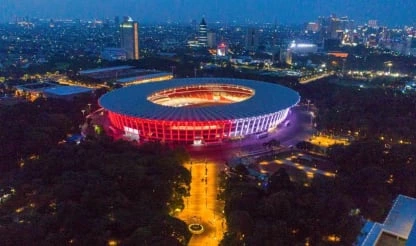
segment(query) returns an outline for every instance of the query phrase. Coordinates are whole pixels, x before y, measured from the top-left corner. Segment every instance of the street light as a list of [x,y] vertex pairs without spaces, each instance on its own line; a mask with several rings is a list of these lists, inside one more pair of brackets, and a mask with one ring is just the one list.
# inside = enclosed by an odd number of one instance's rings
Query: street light
[[314,112],[310,112],[311,118],[311,125],[313,125],[313,121],[314,117],[315,117]]
[[383,63],[388,67],[388,73],[390,76],[391,70],[391,66],[392,68],[393,64],[391,61],[388,61]]
[[171,66],[172,75],[174,78],[174,71],[176,67],[177,66]]

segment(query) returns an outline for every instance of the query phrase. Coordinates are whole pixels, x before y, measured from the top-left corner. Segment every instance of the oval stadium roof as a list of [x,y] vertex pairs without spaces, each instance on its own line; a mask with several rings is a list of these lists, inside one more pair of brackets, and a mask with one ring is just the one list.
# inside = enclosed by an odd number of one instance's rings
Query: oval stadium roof
[[[186,78],[184,79],[176,79],[130,86],[115,90],[104,95],[99,100],[99,104],[104,108],[113,112],[129,116],[148,119],[174,121],[189,121],[193,120],[197,121],[228,120],[253,117],[276,112],[290,107],[296,105],[300,99],[299,93],[289,88],[276,84],[259,81],[228,78]],[[224,84],[239,85],[251,88],[255,91],[254,96],[241,102],[223,105],[217,105],[202,107],[173,107],[156,104],[147,100],[148,96],[158,91],[180,87],[195,85],[205,85],[207,84]]]

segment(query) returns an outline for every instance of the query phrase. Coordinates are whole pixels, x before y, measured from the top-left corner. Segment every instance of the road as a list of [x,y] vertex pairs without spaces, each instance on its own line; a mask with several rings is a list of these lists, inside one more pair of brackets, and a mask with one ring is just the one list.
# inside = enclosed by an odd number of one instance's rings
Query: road
[[302,140],[309,139],[312,135],[314,131],[311,125],[311,114],[302,107],[294,107],[286,120],[290,120],[290,125],[286,127],[283,126],[266,138],[260,140],[253,137],[241,141],[237,141],[214,146],[194,146],[188,148],[192,158],[192,164],[188,163],[184,166],[190,170],[192,177],[190,197],[185,198],[185,209],[176,216],[188,224],[199,223],[203,225],[206,231],[199,235],[193,235],[189,244],[198,246],[209,245],[217,245],[222,238],[223,234],[226,230],[226,223],[222,212],[224,206],[223,202],[217,200],[218,178],[218,174],[225,166],[225,161],[233,156],[254,153],[260,153],[268,151],[262,144],[273,139],[278,139],[284,145],[288,146],[293,145]]
[[276,139],[280,141],[281,145],[287,146],[294,145],[303,140],[309,140],[315,131],[311,124],[311,114],[307,111],[305,106],[295,106],[291,111],[286,120],[291,122],[289,126],[280,126],[274,133],[269,133],[268,137],[261,139],[256,139],[255,136],[249,136],[245,139],[241,141],[235,141],[213,146],[188,146],[187,149],[194,158],[207,158],[216,162],[225,164],[225,160],[227,160],[234,156],[248,154],[252,152],[260,152],[265,149],[262,144],[272,139]]
[[[202,234],[192,236],[189,245],[203,246],[206,245],[218,245],[226,229],[226,223],[223,214],[224,203],[217,200],[218,186],[218,174],[224,167],[226,160],[233,156],[254,153],[261,153],[267,151],[262,143],[275,139],[279,140],[281,144],[287,146],[294,145],[298,142],[310,138],[314,132],[314,130],[311,125],[311,115],[304,106],[298,106],[293,108],[287,118],[290,122],[290,126],[280,126],[278,130],[268,135],[268,137],[261,139],[256,139],[254,136],[248,137],[242,141],[234,141],[215,146],[192,146],[187,148],[193,161],[184,165],[189,169],[192,176],[190,196],[185,199],[185,209],[175,216],[189,224],[193,223],[202,224],[205,230]],[[103,115],[95,113],[93,118],[95,124],[99,122],[108,128],[108,121],[100,121],[101,117],[107,118]]]
[[320,79],[328,77],[334,75],[334,73],[332,72],[328,73],[326,73],[317,75],[307,79],[300,80],[299,83],[302,84],[306,84]]
[[201,224],[204,228],[204,232],[198,235],[193,235],[188,245],[192,246],[217,245],[222,238],[223,234],[226,230],[226,225],[223,213],[223,209],[224,205],[222,201],[217,200],[218,187],[218,175],[223,165],[206,160],[194,160],[184,166],[191,171],[192,178],[190,196],[185,199],[185,209],[177,215],[178,218],[184,221],[188,224]]

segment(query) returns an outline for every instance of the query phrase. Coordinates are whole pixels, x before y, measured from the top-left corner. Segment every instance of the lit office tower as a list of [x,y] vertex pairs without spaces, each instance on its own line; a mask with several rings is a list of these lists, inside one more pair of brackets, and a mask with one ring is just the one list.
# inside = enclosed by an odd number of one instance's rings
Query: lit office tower
[[259,41],[258,32],[255,28],[248,28],[247,30],[245,44],[247,50],[254,51],[257,49]]
[[198,45],[200,47],[207,47],[208,43],[207,38],[207,25],[204,18],[202,18],[201,23],[199,25]]
[[139,58],[139,40],[138,27],[138,23],[137,21],[133,21],[131,17],[125,17],[123,22],[120,25],[120,41],[121,45],[120,47],[126,51],[126,55],[127,59],[136,60],[140,59]]

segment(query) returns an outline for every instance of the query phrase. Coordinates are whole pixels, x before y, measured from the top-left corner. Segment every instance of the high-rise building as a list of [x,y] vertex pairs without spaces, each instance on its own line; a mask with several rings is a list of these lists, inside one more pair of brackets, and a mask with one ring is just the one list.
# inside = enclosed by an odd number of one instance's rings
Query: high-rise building
[[328,38],[333,39],[340,39],[341,35],[340,36],[340,32],[342,32],[341,28],[340,19],[335,16],[331,16],[330,18],[329,25],[329,33]]
[[342,40],[344,36],[344,34],[348,31],[352,31],[354,28],[354,20],[349,19],[347,16],[338,18],[336,15],[331,15],[328,17],[319,17],[318,21],[320,29],[320,38],[323,40],[331,39]]
[[119,16],[115,16],[114,19],[115,28],[116,26],[117,28],[120,24],[120,20]]
[[354,20],[350,19],[349,18],[348,16],[344,16],[344,17],[339,18],[340,22],[339,27],[340,30],[344,32],[346,30],[350,30],[354,29]]
[[283,64],[288,65],[292,65],[292,52],[290,48],[284,49],[286,48],[281,48],[280,50],[280,54],[279,61]]
[[126,51],[127,55],[127,59],[136,60],[140,59],[139,58],[139,42],[138,25],[139,25],[137,21],[133,21],[131,17],[125,17],[123,22],[120,25],[120,47]]
[[200,21],[199,28],[198,43],[199,47],[206,47],[208,46],[207,29],[207,25],[204,18],[202,18],[201,23]]
[[215,48],[217,46],[216,33],[212,32],[208,32],[207,35],[207,44],[209,48]]
[[257,29],[253,28],[248,28],[247,31],[245,39],[245,46],[247,50],[254,51],[256,50],[259,44],[259,40],[258,33]]
[[373,19],[374,20],[369,20],[368,23],[368,27],[374,28],[378,28],[378,21]]
[[306,29],[307,31],[315,33],[319,31],[320,25],[319,27],[319,23],[313,22],[309,22],[307,25]]

